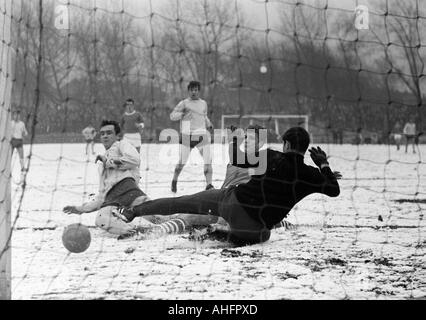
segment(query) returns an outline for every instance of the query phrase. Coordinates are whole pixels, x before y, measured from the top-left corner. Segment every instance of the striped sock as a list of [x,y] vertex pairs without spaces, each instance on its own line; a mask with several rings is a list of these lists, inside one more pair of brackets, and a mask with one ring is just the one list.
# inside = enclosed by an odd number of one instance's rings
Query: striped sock
[[176,234],[184,232],[186,229],[186,224],[184,220],[180,219],[172,219],[172,220],[164,222],[156,226],[160,229],[161,234],[162,233],[169,234]]
[[284,228],[286,230],[292,230],[296,229],[296,226],[293,224],[289,222],[284,219],[284,220],[281,221],[274,226],[275,229],[282,228]]

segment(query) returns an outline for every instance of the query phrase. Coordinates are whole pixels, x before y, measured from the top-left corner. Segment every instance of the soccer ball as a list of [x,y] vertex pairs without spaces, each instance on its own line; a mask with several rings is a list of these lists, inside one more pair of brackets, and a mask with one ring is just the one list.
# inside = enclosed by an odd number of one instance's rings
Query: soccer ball
[[89,229],[85,226],[79,223],[75,223],[66,227],[62,235],[62,240],[64,247],[73,253],[80,253],[85,251],[90,245],[91,239],[91,235]]

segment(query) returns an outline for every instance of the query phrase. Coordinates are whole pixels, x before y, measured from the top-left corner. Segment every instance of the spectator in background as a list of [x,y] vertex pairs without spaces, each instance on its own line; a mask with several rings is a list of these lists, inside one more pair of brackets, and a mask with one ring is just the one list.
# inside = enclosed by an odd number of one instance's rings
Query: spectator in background
[[397,120],[394,126],[392,131],[394,139],[394,140],[398,151],[400,148],[400,146],[402,138],[402,125],[400,121],[398,120]]
[[417,153],[415,152],[416,134],[416,125],[414,121],[414,117],[412,116],[410,116],[409,120],[405,125],[403,131],[404,136],[405,134],[406,140],[406,144],[405,153],[407,153],[408,149],[408,145],[411,141],[413,148],[413,153]]
[[139,154],[140,152],[142,135],[144,126],[144,121],[141,113],[135,110],[134,104],[134,100],[130,98],[126,100],[124,107],[125,107],[125,111],[122,117],[120,125],[123,131],[123,139],[125,139],[136,148]]

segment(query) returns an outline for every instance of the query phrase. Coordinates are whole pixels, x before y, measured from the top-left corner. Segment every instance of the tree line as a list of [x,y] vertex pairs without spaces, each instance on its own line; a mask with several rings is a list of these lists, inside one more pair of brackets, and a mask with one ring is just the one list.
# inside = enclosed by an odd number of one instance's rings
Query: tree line
[[[215,125],[219,128],[221,114],[309,114],[312,130],[324,135],[337,130],[353,133],[361,129],[378,133],[385,141],[396,120],[405,121],[414,113],[419,127],[423,129],[424,103],[421,81],[424,77],[424,44],[426,37],[419,25],[419,21],[425,22],[414,2],[401,2],[370,15],[370,30],[355,30],[353,12],[313,6],[303,2],[293,6],[283,2],[279,23],[267,30],[248,28],[248,18],[244,11],[224,0],[205,0],[201,1],[170,1],[158,12],[152,12],[144,16],[121,10],[102,10],[88,6],[82,1],[73,1],[69,6],[70,30],[59,30],[54,27],[55,15],[55,1],[42,1],[42,11],[38,2],[22,1],[15,8],[13,19],[14,45],[16,49],[13,94],[13,108],[21,108],[27,122],[37,122],[36,133],[80,132],[87,124],[97,125],[104,118],[120,119],[123,103],[128,96],[136,100],[137,108],[145,116],[147,136],[154,137],[159,129],[177,126],[169,121],[169,113],[179,100],[186,97],[186,85],[192,78],[202,82],[202,97],[208,102],[210,117]],[[34,114],[35,94],[39,94],[40,106]],[[37,67],[42,74],[37,81]],[[42,60],[38,61],[37,56],[41,52]]]

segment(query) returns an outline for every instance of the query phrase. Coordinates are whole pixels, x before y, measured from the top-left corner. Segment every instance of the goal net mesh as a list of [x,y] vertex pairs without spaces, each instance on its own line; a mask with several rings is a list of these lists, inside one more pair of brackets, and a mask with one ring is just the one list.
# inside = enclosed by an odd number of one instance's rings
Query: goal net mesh
[[309,131],[309,117],[306,115],[257,115],[227,115],[222,115],[221,128],[223,133],[232,126],[239,128],[246,128],[251,125],[258,125],[267,130],[267,143],[277,143],[282,142],[281,137],[288,128],[299,126]]

